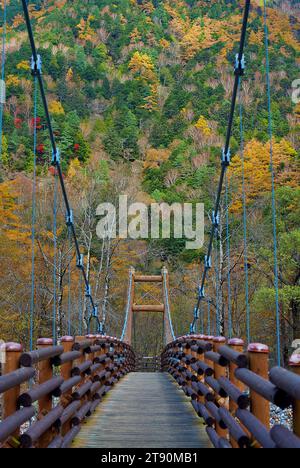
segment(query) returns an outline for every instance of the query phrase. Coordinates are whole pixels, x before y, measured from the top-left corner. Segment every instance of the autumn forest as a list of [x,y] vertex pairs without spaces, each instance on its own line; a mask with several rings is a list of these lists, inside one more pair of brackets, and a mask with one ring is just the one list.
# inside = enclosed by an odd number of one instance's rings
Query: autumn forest
[[[171,311],[176,335],[189,332],[206,250],[186,250],[184,239],[145,240],[99,239],[96,234],[96,209],[100,202],[116,203],[120,194],[126,194],[131,202],[205,203],[206,235],[209,231],[234,81],[233,66],[239,42],[244,1],[203,0],[37,0],[28,3],[34,31],[43,66],[43,75],[55,136],[60,149],[65,182],[74,212],[74,220],[87,272],[100,317],[106,316],[107,333],[120,336],[125,312],[128,271],[131,266],[141,273],[156,275],[166,265],[170,274]],[[250,14],[245,53],[246,71],[240,86],[231,142],[232,162],[226,178],[227,192],[223,197],[218,235],[213,247],[212,267],[206,289],[208,300],[202,304],[198,331],[217,333],[217,321],[222,334],[244,337],[250,332],[252,341],[268,343],[275,357],[276,308],[270,145],[273,156],[276,214],[281,350],[283,360],[291,354],[293,341],[300,339],[300,94],[293,92],[293,83],[300,79],[300,13],[298,0],[268,1],[268,18],[272,127],[270,142],[263,1],[253,0]],[[36,114],[34,110],[35,90],[30,68],[31,51],[20,0],[7,0],[7,25],[3,27],[3,0],[0,11],[1,36],[5,37],[5,72],[6,98],[1,112],[3,120],[0,167],[0,339],[28,342],[32,286],[32,256],[34,252],[34,337],[51,336],[54,313],[58,335],[85,333],[90,310],[76,262],[75,250],[65,223],[65,210],[61,192],[57,189],[57,173],[51,162],[51,149],[42,102],[38,93]],[[159,352],[162,344],[162,326],[159,318],[149,315],[137,317],[135,325],[135,346],[143,354]],[[148,285],[139,291],[144,302],[158,300],[160,291]],[[32,202],[34,190],[36,195],[35,247],[32,253]],[[34,136],[37,164],[34,168]],[[36,189],[33,183],[34,169],[37,175]]]

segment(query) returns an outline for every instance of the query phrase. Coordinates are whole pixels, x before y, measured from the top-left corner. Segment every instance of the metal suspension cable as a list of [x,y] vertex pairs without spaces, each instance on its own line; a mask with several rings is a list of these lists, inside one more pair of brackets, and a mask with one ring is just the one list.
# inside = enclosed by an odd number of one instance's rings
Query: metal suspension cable
[[7,18],[7,0],[4,0],[3,7],[3,22],[2,45],[2,53],[1,74],[1,78],[0,101],[0,164],[2,160],[3,140],[3,126],[4,108],[6,96],[5,81],[5,76],[6,54],[6,40]]
[[227,175],[226,177],[226,188],[225,192],[226,214],[226,237],[227,259],[227,279],[228,295],[227,299],[228,305],[228,324],[229,338],[232,338],[232,316],[231,293],[231,247],[230,236],[229,213],[229,183]]
[[242,193],[243,215],[243,232],[244,254],[244,260],[245,282],[245,293],[246,315],[246,328],[247,342],[250,343],[251,339],[251,315],[249,295],[249,277],[248,254],[248,239],[247,216],[247,209],[246,188],[245,167],[244,134],[243,111],[242,96],[241,85],[240,81],[239,88],[239,96],[240,104],[239,108],[240,116],[240,149],[242,165]]
[[246,0],[245,5],[242,27],[239,50],[238,54],[236,55],[235,70],[234,69],[235,77],[231,105],[226,136],[225,146],[222,152],[222,159],[221,172],[217,192],[215,206],[212,221],[212,227],[209,241],[208,250],[205,260],[205,265],[204,269],[196,307],[194,313],[194,320],[191,326],[191,331],[193,330],[199,315],[199,307],[201,302],[205,296],[205,286],[208,272],[211,268],[211,259],[216,228],[218,228],[220,216],[220,205],[224,182],[225,174],[230,163],[230,147],[233,125],[238,90],[239,78],[244,74],[245,64],[244,52],[248,22],[249,17],[251,0]]
[[273,237],[274,274],[275,291],[276,313],[276,335],[277,341],[276,345],[277,349],[277,360],[279,367],[281,364],[281,342],[280,319],[279,292],[279,280],[278,259],[277,236],[277,210],[276,205],[275,182],[275,178],[273,154],[273,119],[271,101],[270,63],[269,52],[269,32],[266,0],[264,0],[264,22],[265,44],[266,66],[266,80],[268,104],[268,126],[270,145],[270,167],[272,190],[272,215]]
[[77,256],[77,267],[81,270],[85,285],[86,295],[89,299],[94,315],[97,311],[91,291],[91,287],[88,280],[85,268],[83,263],[78,240],[73,220],[73,212],[70,206],[63,175],[60,159],[60,151],[57,146],[53,129],[46,95],[42,76],[41,57],[38,55],[32,28],[28,7],[27,0],[22,0],[23,9],[32,53],[32,61],[39,85],[41,96],[43,106],[52,149],[52,165],[56,168],[66,210],[66,215],[67,223],[70,227]]
[[32,208],[31,231],[31,290],[30,313],[30,350],[33,351],[34,316],[35,308],[35,235],[36,213],[36,190],[37,168],[37,106],[38,92],[37,79],[38,78],[34,77],[34,117],[33,140],[33,171],[32,194]]

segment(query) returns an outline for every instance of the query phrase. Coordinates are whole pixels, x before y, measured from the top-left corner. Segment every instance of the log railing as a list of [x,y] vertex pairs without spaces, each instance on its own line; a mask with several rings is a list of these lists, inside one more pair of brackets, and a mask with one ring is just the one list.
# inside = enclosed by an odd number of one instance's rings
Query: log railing
[[0,424],[0,448],[68,448],[81,428],[83,421],[94,412],[101,400],[120,379],[135,368],[135,356],[130,346],[112,337],[96,335],[75,338],[68,336],[61,338],[59,346],[53,346],[52,339],[38,339],[37,350],[30,352],[23,352],[21,344],[9,343],[5,344],[5,352],[6,356],[3,373],[0,377],[0,394],[3,394],[2,416]]
[[[186,394],[190,398],[195,411],[205,421],[207,434],[215,448],[300,448],[300,355],[293,355],[290,361],[291,371],[276,366],[269,371],[269,350],[267,346],[259,344],[251,344],[244,353],[244,341],[237,339],[232,339],[227,342],[225,338],[199,335],[182,337],[167,346],[162,355],[162,370],[170,373]],[[284,410],[292,406],[293,414],[290,429],[283,424],[277,424],[271,428],[270,421],[270,413],[271,403]]]

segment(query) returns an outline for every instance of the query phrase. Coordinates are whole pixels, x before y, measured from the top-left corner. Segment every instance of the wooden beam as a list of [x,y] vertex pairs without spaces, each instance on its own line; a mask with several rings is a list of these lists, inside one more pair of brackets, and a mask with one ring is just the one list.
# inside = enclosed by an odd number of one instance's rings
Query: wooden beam
[[135,276],[135,282],[138,283],[161,283],[162,281],[162,276]]
[[164,305],[133,305],[133,312],[155,312],[164,313]]

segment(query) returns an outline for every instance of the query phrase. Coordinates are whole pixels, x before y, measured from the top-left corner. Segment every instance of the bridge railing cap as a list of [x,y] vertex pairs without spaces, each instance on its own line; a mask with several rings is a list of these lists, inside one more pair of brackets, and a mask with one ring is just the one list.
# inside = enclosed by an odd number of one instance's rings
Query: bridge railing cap
[[23,346],[21,344],[14,342],[6,342],[8,343],[4,343],[4,345],[5,351],[10,352],[22,352],[23,350]]
[[216,337],[212,340],[216,343],[226,343],[226,338],[221,336],[217,337]]
[[71,336],[65,335],[67,336],[63,336],[60,341],[61,343],[74,342],[74,338],[75,337]]
[[296,353],[292,355],[289,360],[289,366],[292,367],[300,367],[300,354]]
[[37,341],[37,345],[43,345],[52,346],[53,344],[53,339],[51,338],[39,338]]
[[228,345],[235,346],[244,346],[245,343],[243,339],[237,338],[233,338],[228,341]]
[[267,345],[260,343],[250,343],[248,347],[248,352],[259,353],[265,354],[269,354],[269,348]]

